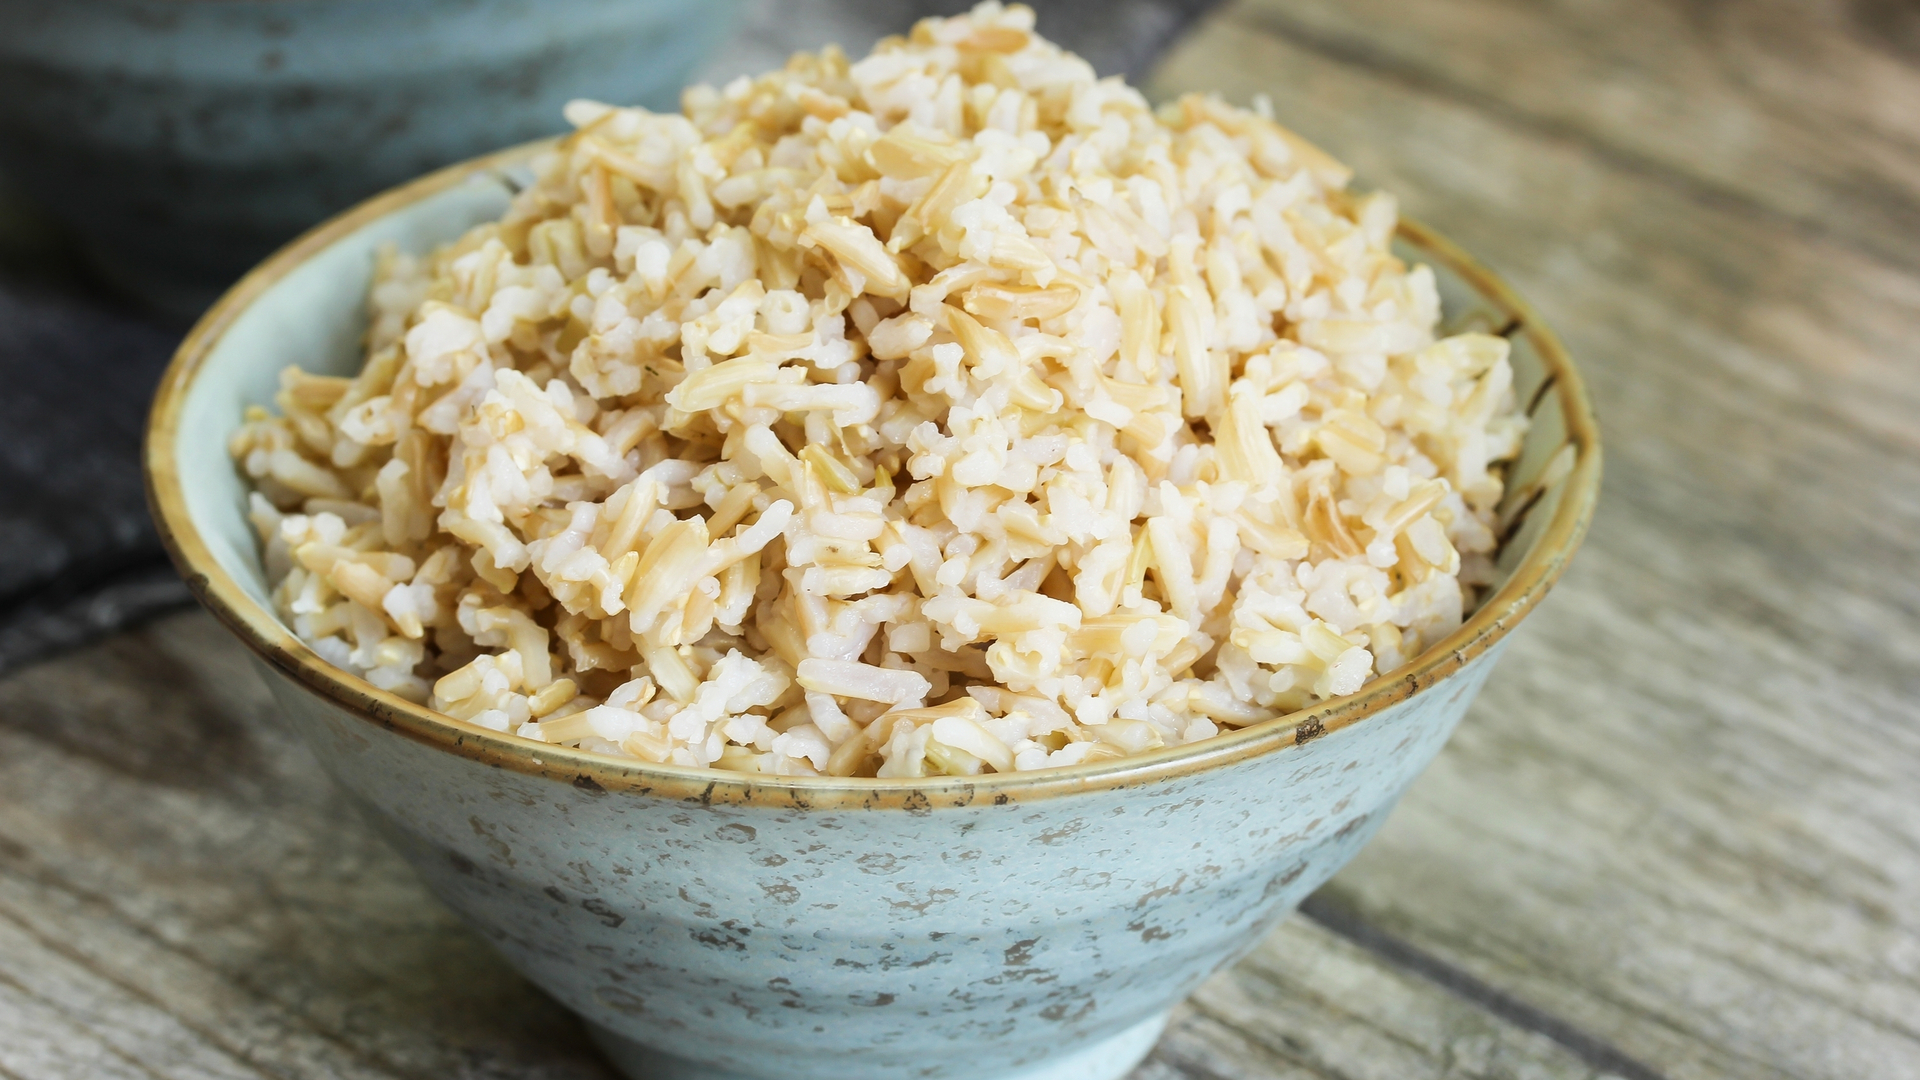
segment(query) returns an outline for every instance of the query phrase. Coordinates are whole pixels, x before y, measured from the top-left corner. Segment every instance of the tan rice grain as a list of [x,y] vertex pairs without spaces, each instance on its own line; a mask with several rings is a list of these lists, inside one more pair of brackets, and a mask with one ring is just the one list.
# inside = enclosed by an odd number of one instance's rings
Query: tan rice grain
[[254,409],[234,438],[281,613],[326,659],[467,724],[649,761],[783,774],[912,776],[1060,767],[1187,743],[1358,689],[1456,627],[1475,587],[1489,579],[1500,471],[1522,437],[1504,339],[1477,334],[1434,340],[1440,307],[1431,272],[1392,255],[1393,199],[1347,191],[1348,170],[1267,118],[1198,96],[1152,111],[1136,91],[1033,35],[1030,10],[988,3],[957,19],[929,19],[853,64],[832,47],[759,79],[687,90],[680,115],[573,102],[575,133],[545,155],[506,216],[423,258],[389,251],[378,264],[364,370],[350,380],[287,372],[276,416]]

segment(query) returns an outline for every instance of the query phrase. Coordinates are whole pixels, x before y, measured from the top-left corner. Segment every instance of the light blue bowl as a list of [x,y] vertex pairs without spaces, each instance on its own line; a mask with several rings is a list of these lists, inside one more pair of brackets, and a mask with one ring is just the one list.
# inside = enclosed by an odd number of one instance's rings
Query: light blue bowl
[[1035,773],[913,780],[754,777],[615,759],[474,728],[422,709],[326,664],[274,616],[226,442],[247,405],[269,402],[285,364],[344,374],[356,369],[374,249],[387,240],[420,252],[502,212],[523,149],[445,171],[372,201],[305,237],[243,280],[190,334],[162,383],[149,430],[146,465],[155,515],[176,561],[203,601],[255,650],[285,716],[433,889],[533,981],[583,1016],[610,1057],[631,1077],[658,1080],[835,1080],[906,1077],[988,1080],[1113,1080],[1149,1050],[1173,1005],[1209,974],[1243,954],[1363,845],[1456,726],[1514,627],[1546,592],[1579,542],[1592,511],[1601,466],[1595,425],[1578,375],[1548,332],[1509,291],[1451,246],[1414,225],[1402,226],[1403,252],[1434,265],[1452,320],[1512,336],[1517,390],[1535,417],[1522,457],[1512,468],[1500,586],[1462,628],[1405,668],[1345,699],[1203,742],[1103,764]]
[[443,165],[559,130],[563,103],[578,96],[671,109],[681,87],[730,26],[735,0],[126,0],[0,0],[0,169],[64,220],[108,278],[164,312],[191,319],[254,263],[312,224],[379,191]]

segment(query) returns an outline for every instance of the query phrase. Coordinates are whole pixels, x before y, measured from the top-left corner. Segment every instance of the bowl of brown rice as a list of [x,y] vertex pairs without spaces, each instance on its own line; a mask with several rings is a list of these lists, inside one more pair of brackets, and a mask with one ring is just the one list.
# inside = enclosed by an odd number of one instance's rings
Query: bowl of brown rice
[[460,164],[379,196],[302,237],[239,283],[190,333],[160,388],[146,445],[150,495],[169,549],[202,600],[253,649],[291,723],[434,888],[536,983],[582,1014],[613,1060],[635,1077],[1119,1077],[1147,1050],[1178,997],[1245,949],[1358,849],[1453,729],[1513,629],[1556,580],[1591,519],[1601,458],[1580,376],[1539,318],[1494,276],[1263,112],[1193,95],[1158,107],[1033,34],[1031,11],[988,4],[850,59],[830,47],[760,78],[687,91],[679,114],[573,102],[573,134]]

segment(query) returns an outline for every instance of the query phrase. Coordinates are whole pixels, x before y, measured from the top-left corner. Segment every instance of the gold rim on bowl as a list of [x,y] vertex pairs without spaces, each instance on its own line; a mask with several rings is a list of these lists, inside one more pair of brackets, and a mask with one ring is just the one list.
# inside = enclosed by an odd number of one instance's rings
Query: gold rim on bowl
[[389,213],[468,181],[524,163],[551,141],[541,140],[450,166],[383,193],[311,229],[247,274],[201,317],[177,349],[159,385],[145,437],[144,466],[150,510],[168,552],[197,598],[262,658],[308,692],[399,735],[496,767],[549,778],[591,792],[622,792],[703,803],[802,809],[900,809],[923,812],[944,807],[1022,802],[1175,778],[1278,751],[1351,725],[1441,681],[1495,645],[1532,610],[1562,573],[1589,525],[1597,498],[1601,463],[1598,430],[1585,387],[1563,347],[1528,305],[1497,277],[1450,242],[1417,222],[1402,219],[1398,234],[1425,256],[1455,272],[1509,320],[1502,332],[1527,336],[1547,370],[1546,381],[1559,396],[1574,462],[1552,517],[1508,579],[1451,634],[1398,670],[1368,682],[1357,693],[1197,742],[1099,763],[1028,772],[903,779],[767,776],[630,761],[471,726],[381,690],[322,658],[222,570],[189,514],[174,450],[182,406],[204,360],[245,309],[305,260]]

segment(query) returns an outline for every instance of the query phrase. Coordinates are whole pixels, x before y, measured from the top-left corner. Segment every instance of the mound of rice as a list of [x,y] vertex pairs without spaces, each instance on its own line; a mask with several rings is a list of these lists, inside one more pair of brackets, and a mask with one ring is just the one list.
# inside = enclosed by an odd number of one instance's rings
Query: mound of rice
[[1506,340],[1474,333],[1435,341],[1439,304],[1431,272],[1389,254],[1397,210],[1390,196],[1348,194],[1348,170],[1265,117],[1195,95],[1153,112],[1138,92],[1033,35],[1030,10],[985,3],[966,17],[928,20],[854,64],[832,47],[757,80],[687,90],[681,116],[575,101],[566,112],[577,131],[544,156],[506,216],[421,259],[388,251],[378,265],[364,369],[351,380],[286,371],[277,417],[256,409],[234,438],[282,614],[323,657],[373,683],[479,727],[646,761],[775,774],[904,777],[1061,767],[1191,742],[1359,689],[1458,626],[1471,589],[1489,579],[1499,462],[1516,452],[1525,427],[1512,402]]

